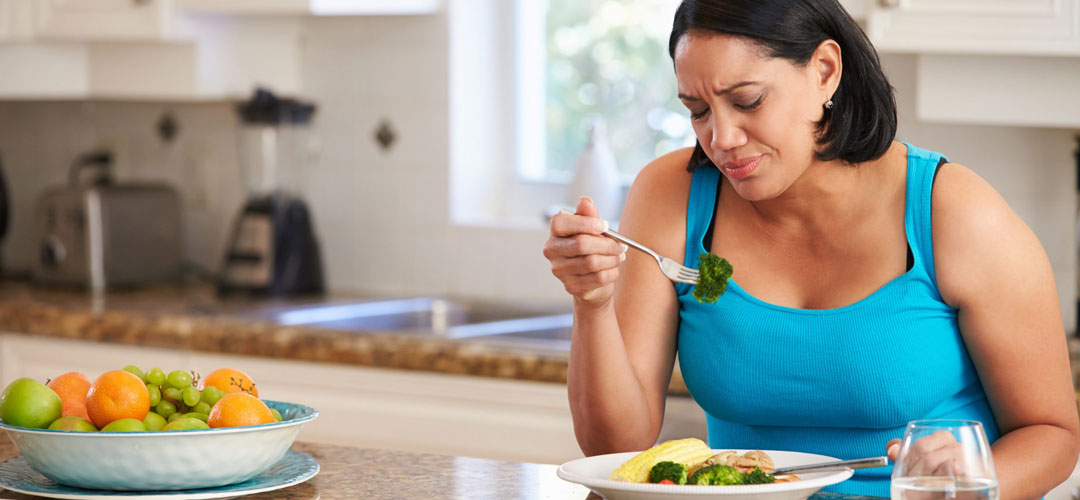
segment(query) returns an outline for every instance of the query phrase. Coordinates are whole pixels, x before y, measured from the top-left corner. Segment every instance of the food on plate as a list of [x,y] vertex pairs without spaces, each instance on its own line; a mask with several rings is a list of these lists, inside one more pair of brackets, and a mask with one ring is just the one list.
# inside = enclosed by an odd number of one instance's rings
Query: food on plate
[[716,454],[701,440],[694,438],[668,441],[636,455],[615,470],[609,479],[619,481],[644,483],[702,485],[745,485],[795,481],[800,478],[793,475],[774,476],[770,473],[775,468],[772,458],[763,451],[749,451],[741,455],[734,451],[724,451]]
[[731,466],[719,464],[712,464],[697,469],[688,479],[687,483],[693,485],[737,485],[744,484],[743,474]]
[[648,481],[650,471],[658,462],[669,461],[679,463],[687,467],[707,459],[713,455],[712,450],[702,440],[695,438],[668,441],[655,446],[633,457],[614,471],[609,479],[617,481],[642,483]]
[[729,280],[733,272],[733,268],[729,261],[712,253],[702,253],[699,259],[699,277],[692,294],[700,303],[715,303],[725,291]]
[[649,474],[649,482],[654,483],[686,484],[687,480],[687,468],[685,465],[671,461],[662,461],[652,467]]

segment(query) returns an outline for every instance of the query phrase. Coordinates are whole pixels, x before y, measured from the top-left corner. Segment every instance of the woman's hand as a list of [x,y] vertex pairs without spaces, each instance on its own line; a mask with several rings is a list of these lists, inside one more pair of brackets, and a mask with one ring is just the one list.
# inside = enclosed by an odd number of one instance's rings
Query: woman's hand
[[[907,477],[932,476],[956,477],[966,474],[968,470],[964,463],[963,449],[950,432],[946,431],[938,431],[913,442],[904,455],[904,472]],[[900,460],[901,446],[901,439],[893,439],[887,445],[887,456],[895,463]]]
[[563,283],[565,288],[575,299],[575,304],[596,307],[608,304],[611,299],[615,281],[619,274],[618,266],[626,257],[626,246],[601,234],[608,228],[607,222],[600,219],[591,199],[583,196],[579,201],[576,214],[557,214],[551,219],[550,236],[545,245],[543,254],[551,262],[553,274]]

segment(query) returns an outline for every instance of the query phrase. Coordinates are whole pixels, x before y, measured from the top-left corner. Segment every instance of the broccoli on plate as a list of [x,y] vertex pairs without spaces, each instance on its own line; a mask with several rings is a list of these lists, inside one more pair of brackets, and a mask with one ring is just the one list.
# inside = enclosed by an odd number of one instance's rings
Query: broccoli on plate
[[755,466],[752,471],[744,475],[744,484],[763,484],[774,483],[776,480],[774,476],[763,471],[758,467]]
[[671,461],[662,461],[652,467],[649,474],[649,483],[658,483],[664,480],[669,480],[676,484],[682,485],[686,483],[687,479],[687,469],[685,465]]
[[687,484],[696,485],[738,485],[743,484],[743,474],[731,466],[717,464],[701,467],[689,477]]

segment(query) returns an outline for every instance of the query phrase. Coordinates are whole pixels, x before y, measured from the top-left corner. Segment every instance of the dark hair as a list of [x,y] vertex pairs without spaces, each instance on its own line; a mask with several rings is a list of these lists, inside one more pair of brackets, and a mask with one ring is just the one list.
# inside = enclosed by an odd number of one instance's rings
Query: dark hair
[[[818,132],[816,158],[825,161],[841,159],[850,163],[859,163],[880,158],[890,146],[895,136],[897,126],[896,107],[893,91],[881,68],[877,53],[865,34],[836,0],[684,0],[676,11],[669,43],[669,54],[674,58],[676,46],[685,34],[696,31],[729,35],[749,39],[762,49],[767,56],[787,59],[798,65],[806,65],[821,42],[832,39],[840,46],[843,69],[841,81],[832,99],[836,105],[830,110],[826,110],[817,125]],[[698,142],[687,169],[692,170],[711,163]]]

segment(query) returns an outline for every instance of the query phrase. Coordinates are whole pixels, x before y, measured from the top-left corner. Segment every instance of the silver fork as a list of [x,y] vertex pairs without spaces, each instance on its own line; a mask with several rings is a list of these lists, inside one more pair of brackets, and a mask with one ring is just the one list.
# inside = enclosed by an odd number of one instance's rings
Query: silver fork
[[685,266],[670,258],[661,256],[649,248],[631,239],[612,230],[608,229],[603,234],[637,249],[650,255],[657,261],[664,275],[668,278],[673,281],[687,284],[696,285],[698,280],[699,274],[698,270]]

